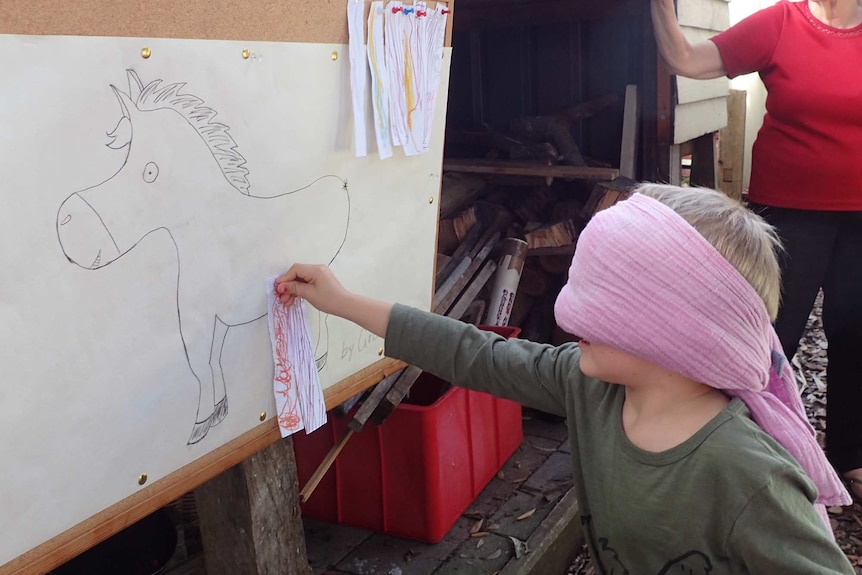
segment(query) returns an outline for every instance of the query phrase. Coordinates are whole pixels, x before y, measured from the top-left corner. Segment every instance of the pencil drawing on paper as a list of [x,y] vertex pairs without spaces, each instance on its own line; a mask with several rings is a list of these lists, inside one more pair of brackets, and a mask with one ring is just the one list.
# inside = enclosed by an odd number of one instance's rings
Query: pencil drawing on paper
[[[284,243],[284,261],[332,262],[344,245],[349,225],[349,195],[346,180],[328,174],[292,191],[266,196],[252,195],[247,165],[226,125],[215,120],[216,112],[197,96],[184,92],[185,83],[162,84],[162,79],[143,84],[134,70],[127,70],[128,93],[111,86],[120,106],[121,118],[108,135],[108,146],[123,156],[119,169],[105,181],[67,196],[58,211],[56,226],[59,242],[68,260],[87,270],[98,270],[121,258],[151,234],[166,233],[174,244],[177,267],[176,304],[179,333],[189,368],[199,384],[199,401],[188,444],[197,443],[228,414],[227,387],[222,366],[222,351],[229,328],[264,318],[267,306],[264,292],[256,298],[261,279],[273,273],[258,256],[262,246]],[[317,313],[317,336],[315,355],[318,371],[325,366],[328,347],[326,318]]]

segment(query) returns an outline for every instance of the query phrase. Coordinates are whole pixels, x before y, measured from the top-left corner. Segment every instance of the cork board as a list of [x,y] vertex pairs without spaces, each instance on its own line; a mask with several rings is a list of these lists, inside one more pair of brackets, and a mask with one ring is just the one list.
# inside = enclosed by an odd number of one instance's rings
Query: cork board
[[[253,42],[282,42],[329,45],[345,44],[347,39],[343,1],[259,2],[241,5],[226,2],[214,4],[201,1],[178,3],[168,0],[159,0],[152,3],[96,1],[81,4],[41,1],[4,0],[0,6],[0,34],[137,38],[147,39],[146,45],[159,46],[168,38]],[[50,537],[38,545],[0,566],[0,575],[43,573],[68,560],[278,439],[279,435],[274,420],[269,419],[197,458],[173,472],[151,476],[150,481],[132,494]],[[380,360],[356,372],[326,390],[327,406],[332,407],[398,369],[402,365],[390,360]],[[328,46],[324,55],[329,61]]]
[[319,43],[347,43],[346,17],[343,2],[339,0],[255,0],[248,2],[234,2],[227,0],[186,0],[179,2],[168,0],[85,0],[78,2],[51,0],[4,0],[0,6],[0,33],[36,35],[70,35],[237,40],[280,41]]
[[[179,2],[168,0],[84,0],[77,2],[54,0],[4,0],[0,5],[0,33],[34,35],[69,35],[236,40],[275,41],[346,44],[348,40],[344,0],[254,0],[247,2],[233,2],[229,0],[186,0]],[[446,45],[451,46],[451,18]]]

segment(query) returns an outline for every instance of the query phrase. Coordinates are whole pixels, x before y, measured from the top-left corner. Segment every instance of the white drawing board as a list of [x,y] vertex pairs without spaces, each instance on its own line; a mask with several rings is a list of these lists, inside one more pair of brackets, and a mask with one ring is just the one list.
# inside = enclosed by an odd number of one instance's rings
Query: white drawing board
[[[0,524],[10,526],[0,543],[0,566],[261,425],[261,413],[273,413],[272,358],[267,330],[265,281],[297,261],[328,264],[352,290],[428,309],[431,299],[449,59],[446,49],[430,153],[408,158],[400,153],[382,162],[375,152],[360,160],[353,156],[347,45],[337,44],[53,36],[0,35],[0,323],[3,332],[0,348],[0,456],[5,466],[0,478]],[[349,323],[311,313],[320,379],[326,389],[379,360],[382,341]]]

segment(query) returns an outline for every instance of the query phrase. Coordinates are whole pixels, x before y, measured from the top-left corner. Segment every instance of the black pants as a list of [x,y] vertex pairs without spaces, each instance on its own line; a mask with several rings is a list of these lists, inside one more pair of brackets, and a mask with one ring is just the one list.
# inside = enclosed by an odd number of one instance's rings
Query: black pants
[[827,456],[838,471],[843,472],[862,467],[862,212],[810,211],[752,205],[752,209],[776,227],[787,251],[780,257],[782,273],[782,302],[775,328],[789,360],[795,355],[819,289],[823,290],[823,324],[828,343],[826,447]]

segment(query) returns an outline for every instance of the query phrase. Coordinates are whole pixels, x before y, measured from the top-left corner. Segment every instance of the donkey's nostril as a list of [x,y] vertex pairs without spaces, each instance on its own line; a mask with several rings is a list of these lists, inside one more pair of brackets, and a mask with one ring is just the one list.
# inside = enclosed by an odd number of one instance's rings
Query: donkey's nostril
[[72,218],[72,216],[71,215],[67,215],[60,223],[60,225],[64,225],[68,223]]

